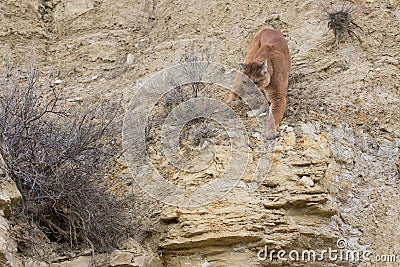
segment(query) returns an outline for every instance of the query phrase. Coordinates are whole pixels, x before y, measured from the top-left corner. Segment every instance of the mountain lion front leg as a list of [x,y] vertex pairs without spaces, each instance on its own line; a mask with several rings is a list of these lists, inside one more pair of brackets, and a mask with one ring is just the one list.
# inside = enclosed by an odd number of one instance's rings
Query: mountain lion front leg
[[261,92],[263,96],[263,103],[259,109],[258,114],[257,112],[257,116],[261,115],[261,114],[266,112],[269,108],[269,102],[268,95],[266,91],[266,89],[260,89]]
[[228,104],[229,103],[236,99],[238,96],[237,94],[241,88],[242,80],[241,74],[238,73],[235,77],[233,84],[233,86],[231,90],[228,98],[223,101]]
[[267,138],[270,139],[277,137],[278,130],[280,122],[284,114],[286,107],[286,93],[283,93],[279,94],[274,94],[270,95],[271,103],[269,115],[267,122]]

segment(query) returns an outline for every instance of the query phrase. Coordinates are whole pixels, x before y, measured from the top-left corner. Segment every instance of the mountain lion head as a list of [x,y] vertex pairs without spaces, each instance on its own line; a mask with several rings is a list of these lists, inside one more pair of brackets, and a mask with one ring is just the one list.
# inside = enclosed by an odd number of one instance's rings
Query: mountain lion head
[[265,60],[261,62],[260,62],[240,63],[239,62],[239,67],[242,72],[247,76],[260,88],[264,88],[269,85],[270,81],[270,75],[268,71],[268,64],[266,60]]

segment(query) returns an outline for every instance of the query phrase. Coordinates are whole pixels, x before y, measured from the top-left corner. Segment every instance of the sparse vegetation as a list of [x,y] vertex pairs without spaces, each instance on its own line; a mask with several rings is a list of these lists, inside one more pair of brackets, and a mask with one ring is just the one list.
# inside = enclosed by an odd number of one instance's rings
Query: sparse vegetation
[[[182,55],[178,61],[178,64],[182,67],[183,71],[191,81],[189,85],[192,90],[193,97],[197,97],[199,92],[204,88],[204,83],[199,81],[202,81],[205,73],[205,71],[210,63],[213,56],[213,49],[204,49],[199,53],[196,49],[192,51],[187,51]],[[205,62],[207,64],[201,64]]]
[[[10,62],[5,62],[4,72],[0,80],[0,152],[5,161],[9,173],[23,195],[23,201],[16,209],[15,215],[17,221],[24,221],[28,225],[35,225],[49,242],[57,242],[71,249],[83,248],[87,247],[100,252],[109,251],[117,247],[128,237],[129,213],[126,197],[115,195],[112,191],[110,182],[105,179],[107,172],[120,152],[119,142],[116,136],[115,119],[118,113],[118,105],[108,102],[83,108],[69,103],[63,99],[62,92],[50,86],[32,62],[24,71],[12,66]],[[24,239],[20,234],[19,245],[23,247],[37,247],[30,252],[35,253],[41,245],[36,245],[31,237]],[[39,234],[30,227],[32,234]]]
[[[197,49],[185,51],[178,60],[178,64],[181,68],[183,73],[191,82],[184,84],[179,83],[175,76],[168,77],[168,85],[174,88],[164,95],[160,104],[161,107],[156,114],[152,115],[147,124],[146,135],[147,140],[154,140],[154,135],[152,138],[151,133],[154,133],[154,128],[162,125],[163,120],[167,117],[169,112],[175,107],[193,98],[197,98],[202,90],[207,86],[202,81],[206,70],[211,61],[213,54],[212,48],[199,51]],[[194,120],[192,123],[200,122],[200,120]],[[182,135],[187,136],[188,132]]]
[[[197,98],[214,96],[219,89],[212,85],[202,82],[206,73],[207,67],[211,62],[212,56],[212,50],[186,50],[178,60],[178,66],[181,71],[176,75],[183,75],[189,81],[193,81],[185,84],[181,84],[180,80],[176,77],[172,75],[166,78],[169,87],[173,88],[162,97],[156,105],[148,119],[146,131],[147,150],[151,158],[156,158],[163,157],[163,160],[154,160],[153,162],[163,176],[167,178],[178,174],[180,171],[171,164],[161,164],[165,158],[165,155],[155,153],[155,151],[162,151],[161,132],[165,120],[173,109],[180,109],[185,110],[177,113],[185,112],[185,118],[192,118],[180,129],[178,141],[178,145],[180,150],[186,158],[193,158],[193,155],[198,154],[205,139],[212,139],[214,143],[229,145],[229,138],[223,134],[225,131],[219,123],[206,117],[197,117],[198,109],[208,110],[208,106],[200,106],[201,100],[195,104],[189,100]],[[172,182],[180,183],[179,179]],[[203,105],[207,102],[203,101]]]
[[210,63],[213,55],[211,49],[202,50],[199,54],[196,48],[195,50],[188,50],[183,53],[181,57],[177,60],[179,65],[182,70],[183,74],[191,81],[187,84],[182,84],[177,81],[176,77],[170,76],[168,81],[168,85],[173,87],[173,89],[166,93],[163,98],[163,103],[169,110],[183,102],[184,102],[192,98],[197,98],[201,90],[205,89],[205,84],[202,82],[205,71]]
[[355,10],[354,6],[343,1],[340,7],[330,7],[332,8],[323,7],[325,14],[325,18],[328,22],[328,28],[332,30],[335,36],[335,44],[338,46],[344,35],[346,35],[352,38],[356,38],[360,41],[359,37],[354,32],[355,28],[361,29],[354,21]]

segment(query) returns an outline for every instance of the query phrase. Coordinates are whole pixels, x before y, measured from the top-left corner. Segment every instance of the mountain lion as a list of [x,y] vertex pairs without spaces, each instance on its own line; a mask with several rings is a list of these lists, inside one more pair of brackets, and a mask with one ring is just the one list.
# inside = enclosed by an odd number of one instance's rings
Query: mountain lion
[[[288,84],[288,80],[291,67],[291,59],[287,43],[284,37],[279,31],[272,29],[264,29],[254,37],[250,44],[248,52],[243,63],[239,63],[240,70],[252,80],[256,84],[263,96],[264,101],[257,114],[258,115],[267,111],[269,106],[269,116],[267,122],[267,138],[271,139],[277,137],[276,133],[286,108],[286,95]],[[225,102],[228,103],[235,99],[237,96],[236,92],[242,89],[246,89],[245,81],[243,81],[239,73],[234,80],[234,84],[229,96]],[[270,108],[268,102],[271,103]]]

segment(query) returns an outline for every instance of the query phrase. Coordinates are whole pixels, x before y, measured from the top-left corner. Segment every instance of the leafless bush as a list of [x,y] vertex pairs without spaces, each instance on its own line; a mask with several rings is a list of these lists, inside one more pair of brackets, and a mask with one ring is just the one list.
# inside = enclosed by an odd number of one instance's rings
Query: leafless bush
[[184,103],[190,99],[199,97],[199,92],[207,86],[202,81],[204,76],[213,56],[213,52],[212,49],[204,49],[198,52],[197,48],[193,50],[187,50],[182,54],[178,60],[178,64],[182,70],[182,74],[186,76],[187,80],[192,81],[187,84],[181,84],[175,76],[167,77],[167,86],[174,88],[165,94],[160,102],[163,107],[162,109],[156,110],[156,114],[151,115],[146,126],[146,141],[154,143],[156,128],[160,128],[164,119],[168,116],[168,112],[173,108],[180,104]]
[[337,46],[340,43],[342,36],[347,34],[349,37],[358,39],[360,41],[359,37],[354,33],[355,27],[361,29],[354,21],[354,15],[356,14],[354,6],[350,4],[343,1],[340,7],[331,7],[329,8],[325,6],[322,7],[325,13],[325,18],[328,22],[328,26],[333,32],[335,36],[335,42]]
[[211,62],[213,55],[213,49],[204,49],[199,53],[196,49],[192,51],[187,51],[178,59],[178,64],[182,67],[183,71],[192,82],[189,85],[192,90],[193,97],[197,97],[199,92],[204,88],[204,84],[202,82],[205,72],[207,68]]
[[170,108],[175,106],[181,103],[186,101],[191,98],[196,98],[201,90],[205,88],[205,84],[202,82],[205,72],[211,61],[213,54],[211,49],[202,50],[200,53],[196,49],[192,51],[188,50],[184,52],[178,60],[178,64],[182,69],[182,71],[187,77],[191,82],[187,84],[181,84],[176,81],[176,77],[169,77],[168,85],[174,88],[164,95],[163,102]]
[[30,64],[24,72],[12,67],[10,62],[6,62],[3,75],[0,80],[0,152],[4,159],[10,175],[17,185],[23,196],[23,200],[16,214],[24,219],[35,223],[50,241],[67,244],[72,248],[90,247],[98,252],[108,251],[120,245],[127,237],[128,212],[125,198],[116,196],[111,192],[110,185],[105,178],[108,169],[112,166],[114,157],[120,153],[119,143],[116,138],[116,125],[115,120],[119,106],[104,101],[101,105],[82,108],[68,106],[62,98],[62,92],[52,89],[47,82],[43,80],[34,64]]

